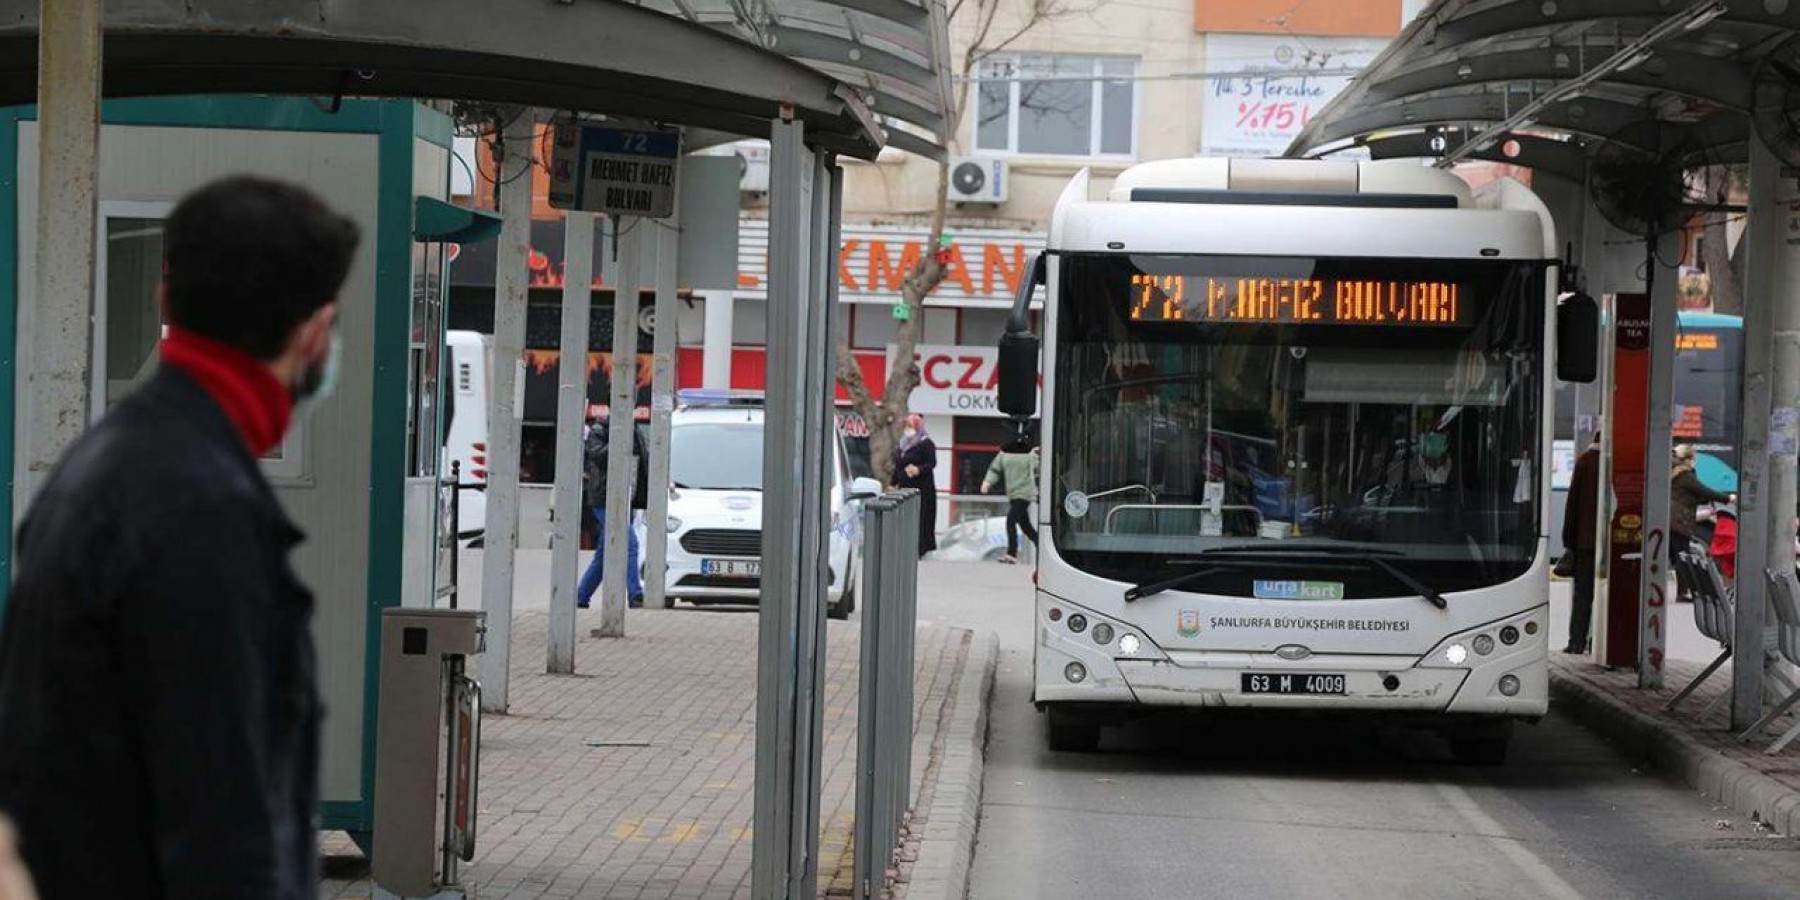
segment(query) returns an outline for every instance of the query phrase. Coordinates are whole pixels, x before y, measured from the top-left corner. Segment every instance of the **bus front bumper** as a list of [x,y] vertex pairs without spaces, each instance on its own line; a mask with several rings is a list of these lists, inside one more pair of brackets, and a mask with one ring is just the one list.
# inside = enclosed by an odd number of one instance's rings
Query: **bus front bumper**
[[[1467,714],[1537,719],[1548,711],[1546,606],[1525,613],[1449,636],[1425,656],[1375,656],[1364,654],[1317,654],[1300,661],[1283,660],[1271,654],[1230,651],[1163,651],[1145,638],[1142,650],[1128,658],[1064,629],[1040,627],[1036,650],[1035,702],[1154,706],[1376,711]],[[1247,690],[1246,676],[1343,675],[1342,693],[1318,694],[1254,693]],[[1534,616],[1541,627],[1509,646],[1496,643],[1486,655],[1470,650],[1479,634],[1495,635],[1506,625],[1517,627]],[[1090,617],[1142,635],[1129,626],[1089,612]]]

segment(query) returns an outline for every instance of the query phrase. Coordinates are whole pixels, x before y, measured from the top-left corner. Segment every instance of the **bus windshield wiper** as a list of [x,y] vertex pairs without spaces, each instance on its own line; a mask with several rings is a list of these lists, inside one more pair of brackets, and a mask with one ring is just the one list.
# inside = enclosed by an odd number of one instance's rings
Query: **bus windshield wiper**
[[1370,554],[1358,557],[1391,576],[1393,580],[1400,583],[1419,594],[1422,598],[1439,610],[1447,609],[1447,601],[1439,592],[1408,574],[1387,560],[1375,555]]
[[1142,583],[1127,589],[1124,593],[1124,602],[1129,603],[1170,590],[1176,589],[1226,571],[1233,567],[1226,565],[1209,565],[1208,567],[1159,581]]

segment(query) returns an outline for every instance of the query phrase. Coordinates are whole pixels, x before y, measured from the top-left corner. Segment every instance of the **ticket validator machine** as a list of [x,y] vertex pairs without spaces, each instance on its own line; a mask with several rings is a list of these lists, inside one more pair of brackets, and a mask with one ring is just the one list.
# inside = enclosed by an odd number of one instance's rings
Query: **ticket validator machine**
[[460,864],[473,857],[476,835],[480,732],[480,684],[466,675],[469,657],[485,650],[485,613],[478,610],[389,608],[382,615],[379,703],[372,864],[376,898],[465,898],[459,875]]

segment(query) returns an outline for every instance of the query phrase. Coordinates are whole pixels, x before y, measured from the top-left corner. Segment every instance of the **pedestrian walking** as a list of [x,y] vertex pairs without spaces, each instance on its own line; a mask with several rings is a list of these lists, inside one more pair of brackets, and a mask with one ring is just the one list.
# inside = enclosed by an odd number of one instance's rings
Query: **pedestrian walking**
[[1016,563],[1019,549],[1018,537],[1021,530],[1034,546],[1038,543],[1038,535],[1030,516],[1030,506],[1036,495],[1038,472],[1038,455],[1028,441],[1021,438],[1004,445],[990,463],[980,488],[982,494],[990,493],[997,487],[1004,491],[1008,501],[1008,510],[1006,518],[1007,552],[999,560],[1006,563]]
[[1596,434],[1593,440],[1576,459],[1568,491],[1564,513],[1562,539],[1567,552],[1573,555],[1572,579],[1573,593],[1570,618],[1569,638],[1563,652],[1577,655],[1586,653],[1589,642],[1595,589],[1596,546],[1600,499],[1599,487],[1600,435]]
[[[1676,553],[1688,551],[1695,542],[1698,529],[1698,508],[1704,504],[1725,504],[1735,501],[1735,495],[1713,490],[1700,481],[1695,471],[1696,455],[1692,446],[1683,444],[1674,446],[1672,454],[1669,524],[1669,555],[1672,560]],[[1692,597],[1682,590],[1677,599],[1691,603]],[[1708,552],[1707,542],[1700,545],[1700,553]]]
[[[610,430],[608,424],[609,408],[601,405],[596,412],[584,446],[583,497],[596,525],[595,538],[596,550],[578,584],[578,608],[589,608],[593,596],[601,585],[604,573]],[[642,436],[633,422],[631,429],[635,476],[630,506],[633,515],[647,506],[647,453]],[[644,592],[641,580],[638,536],[628,516],[627,533],[627,572],[628,604],[630,608],[641,608]]]
[[897,487],[917,489],[920,496],[918,553],[921,559],[936,548],[935,530],[937,491],[935,481],[935,472],[937,451],[935,444],[925,427],[922,416],[910,413],[905,419],[902,437],[894,455],[891,477]]
[[0,637],[0,809],[17,824],[22,855],[44,900],[88,900],[101,897],[311,900],[316,894],[320,701],[310,625],[314,599],[294,573],[289,555],[304,537],[282,510],[257,461],[283,441],[296,408],[329,395],[338,369],[337,298],[358,245],[358,228],[301,187],[238,176],[205,186],[182,200],[166,220],[160,302],[168,329],[156,373],[73,444],[44,482],[19,531],[16,578]]

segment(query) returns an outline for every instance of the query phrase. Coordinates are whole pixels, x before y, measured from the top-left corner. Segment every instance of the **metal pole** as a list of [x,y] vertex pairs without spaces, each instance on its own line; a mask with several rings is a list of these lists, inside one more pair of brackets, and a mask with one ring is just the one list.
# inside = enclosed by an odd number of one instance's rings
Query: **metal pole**
[[649,485],[645,552],[646,566],[645,592],[647,605],[667,608],[666,555],[670,475],[670,440],[671,416],[675,403],[675,359],[678,331],[677,289],[678,285],[680,220],[678,214],[659,224],[656,232],[655,307],[653,342]]
[[621,216],[616,225],[620,251],[619,276],[615,284],[612,315],[610,400],[606,524],[603,535],[604,571],[601,624],[597,635],[604,637],[624,637],[628,595],[627,553],[632,514],[631,494],[636,476],[633,440],[637,369],[639,292],[642,282],[645,230],[654,226],[644,219]]
[[595,215],[571,211],[565,215],[564,287],[562,297],[553,511],[552,595],[549,613],[546,670],[555,675],[575,672],[577,577],[580,559],[582,519],[589,513],[582,505],[583,430],[587,401],[589,338],[594,261],[593,254]]
[[26,368],[25,469],[15,511],[26,509],[34,492],[88,423],[96,252],[102,41],[102,0],[42,0],[40,8],[38,94],[39,115],[38,182],[33,310]]
[[824,166],[805,146],[803,124],[786,117],[772,124],[769,315],[765,418],[763,536],[752,894],[758,900],[815,896],[818,799],[814,774],[821,697],[816,692],[822,640],[828,533],[825,524],[824,460],[828,452],[831,342],[824,310],[820,260],[827,231],[817,220],[823,205],[815,192],[830,189],[819,182]]
[[1664,266],[1662,259],[1680,259],[1679,233],[1658,238],[1656,252],[1648,263],[1654,278],[1651,286],[1650,375],[1645,457],[1644,520],[1639,586],[1639,609],[1638,686],[1646,690],[1663,686],[1668,608],[1670,493],[1670,466],[1672,439],[1672,391],[1677,323],[1678,287],[1675,268]]
[[517,542],[525,327],[527,311],[531,197],[535,117],[530,109],[521,109],[501,135],[502,157],[496,166],[502,227],[496,251],[493,394],[490,399],[490,449],[482,603],[487,614],[488,648],[482,655],[483,709],[504,715],[509,703],[510,644]]
[[719,389],[730,387],[733,340],[735,298],[731,290],[715,290],[705,292],[702,383],[705,387]]
[[1739,527],[1734,620],[1731,723],[1733,731],[1742,731],[1762,716],[1763,707],[1763,665],[1758,664],[1767,616],[1766,570],[1776,538],[1786,542],[1788,532],[1772,513],[1769,494],[1773,337],[1776,308],[1789,299],[1782,236],[1788,213],[1780,198],[1793,182],[1781,177],[1780,163],[1760,140],[1749,141],[1750,212],[1743,240],[1748,241],[1744,313],[1739,458]]

